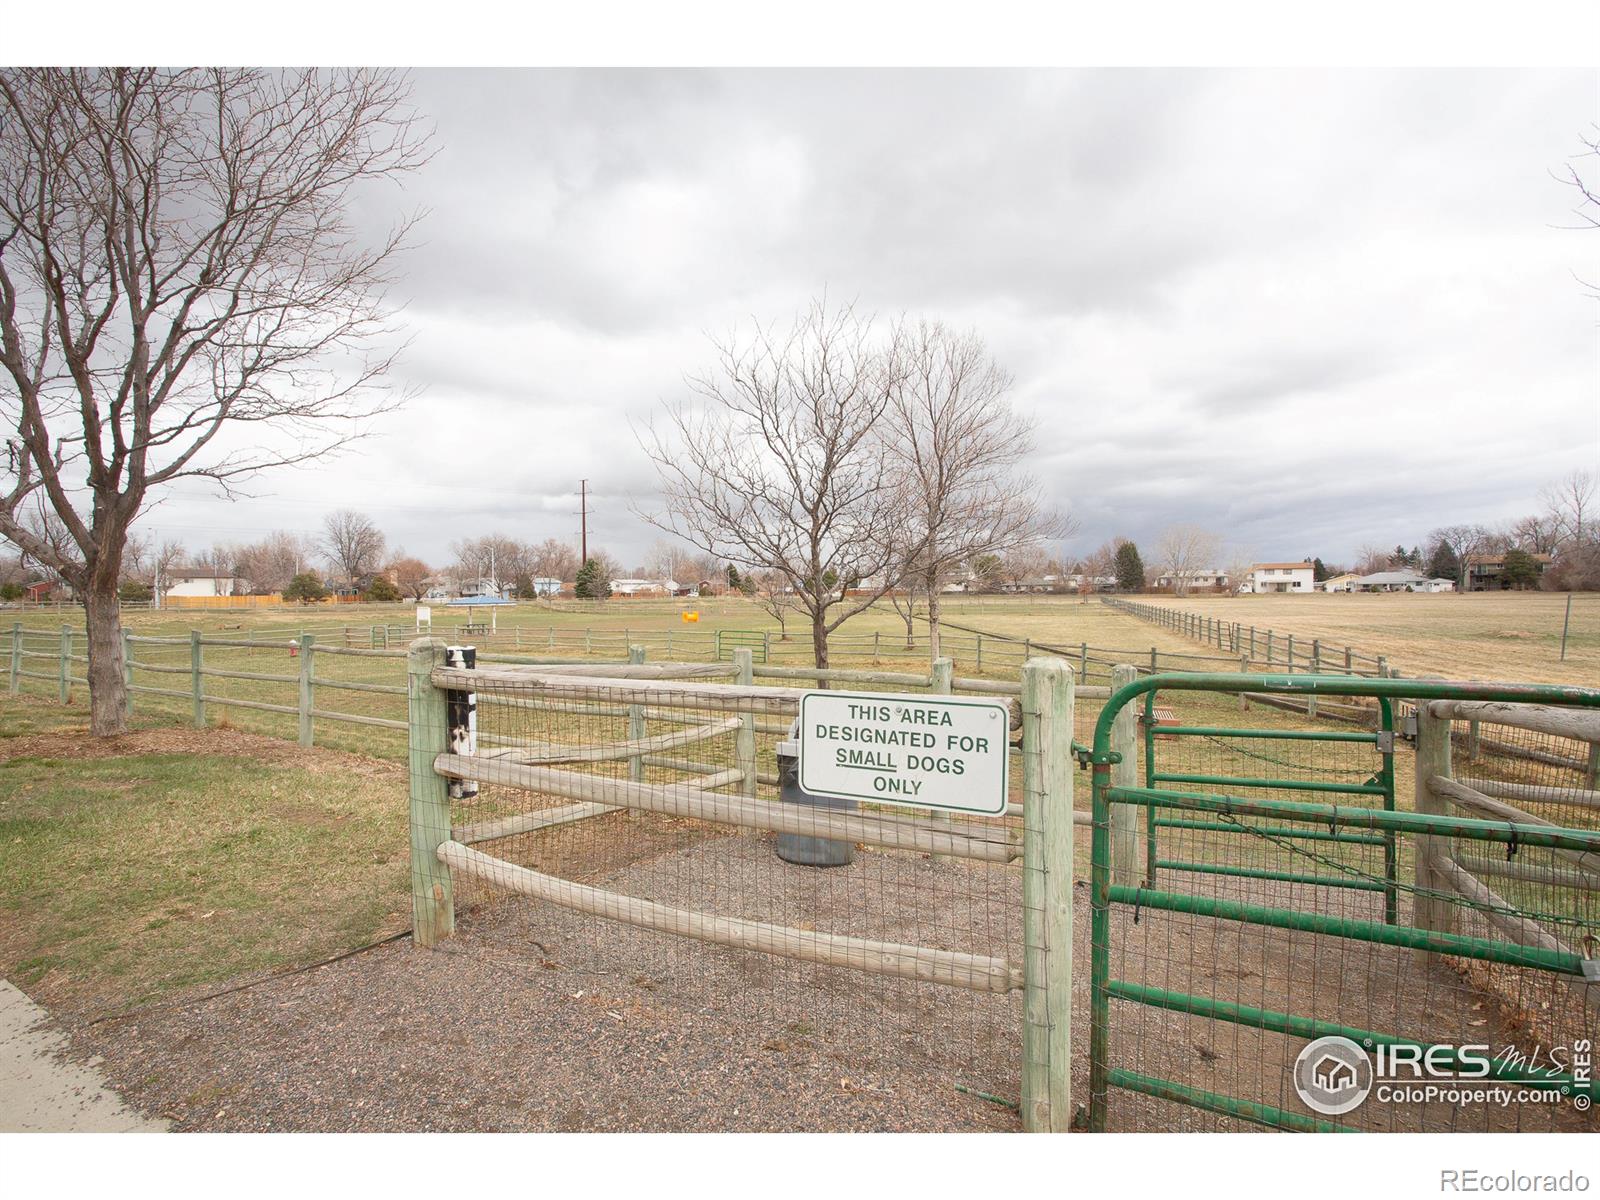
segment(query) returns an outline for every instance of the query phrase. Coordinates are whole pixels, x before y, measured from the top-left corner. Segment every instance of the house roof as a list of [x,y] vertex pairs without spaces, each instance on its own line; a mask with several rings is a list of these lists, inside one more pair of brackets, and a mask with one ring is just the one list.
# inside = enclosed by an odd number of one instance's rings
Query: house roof
[[175,566],[168,569],[165,574],[168,579],[208,579],[231,580],[235,575],[230,571],[219,571],[212,568]]
[[1355,582],[1364,585],[1406,584],[1412,584],[1426,582],[1428,578],[1417,572],[1408,570],[1378,572],[1357,578]]
[[1252,571],[1264,569],[1313,569],[1313,564],[1308,562],[1300,561],[1298,562],[1270,562],[1256,563],[1251,566]]

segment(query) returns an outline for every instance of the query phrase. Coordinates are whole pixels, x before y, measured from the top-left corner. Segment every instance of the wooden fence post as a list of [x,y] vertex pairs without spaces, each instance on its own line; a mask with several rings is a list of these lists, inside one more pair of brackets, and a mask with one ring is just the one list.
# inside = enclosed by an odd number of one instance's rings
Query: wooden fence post
[[[748,796],[755,796],[757,786],[757,763],[755,717],[752,711],[741,716],[741,723],[736,733],[736,765],[742,773],[741,791]],[[754,686],[753,661],[753,650],[749,647],[737,647],[731,652],[736,669],[736,684],[743,687]]]
[[453,889],[449,870],[437,857],[438,846],[451,838],[450,805],[447,780],[433,769],[435,756],[447,749],[447,695],[431,683],[431,671],[445,664],[445,645],[440,639],[422,638],[412,642],[408,652],[408,727],[409,797],[413,920],[413,940],[417,945],[430,948],[454,932]]
[[983,671],[982,659],[983,641],[982,634],[976,635],[975,656],[975,673],[981,675]]
[[10,660],[9,686],[10,694],[15,695],[19,692],[23,637],[22,624],[19,620],[13,623],[12,634],[12,642]]
[[1088,647],[1086,641],[1080,644],[1080,663],[1079,672],[1075,681],[1078,686],[1086,683],[1088,675]]
[[[1119,804],[1111,806],[1112,838],[1112,886],[1138,887],[1141,883],[1140,866],[1139,826],[1145,810],[1141,806]],[[1111,749],[1121,755],[1121,761],[1111,764],[1112,787],[1138,788],[1139,738],[1137,705],[1125,703],[1117,713],[1111,730]],[[1111,693],[1137,680],[1138,672],[1132,664],[1118,664],[1112,669]]]
[[[646,735],[646,723],[643,705],[633,704],[628,707],[629,732],[628,741],[642,741]],[[644,778],[644,767],[642,755],[634,755],[629,758],[629,779],[635,782],[642,782]],[[644,664],[646,656],[645,647],[640,645],[630,645],[628,649],[628,663],[633,664]]]
[[73,634],[70,626],[64,624],[61,629],[58,671],[58,682],[59,702],[66,706],[70,701],[70,657],[72,652]]
[[202,670],[203,663],[202,635],[200,630],[194,628],[190,633],[191,670],[192,723],[197,728],[204,728],[206,724]]
[[[1248,655],[1242,652],[1240,653],[1239,674],[1249,674],[1251,662]],[[1248,711],[1249,707],[1248,693],[1240,692],[1239,697],[1239,707],[1241,711]]]
[[123,711],[125,720],[133,715],[134,694],[132,689],[133,683],[133,647],[131,631],[124,629],[122,635],[124,696],[123,701]]
[[[1417,731],[1414,760],[1415,779],[1414,808],[1417,813],[1445,814],[1447,805],[1427,785],[1433,776],[1452,777],[1451,720],[1432,716],[1429,701],[1419,700],[1416,704]],[[1451,928],[1451,905],[1433,894],[1446,888],[1446,880],[1432,865],[1438,857],[1450,853],[1451,839],[1424,834],[1416,839],[1413,911],[1412,923],[1416,928],[1447,933]],[[1429,952],[1419,950],[1414,953],[1418,962],[1425,962]]]
[[314,672],[313,663],[315,637],[310,634],[301,634],[299,648],[298,725],[298,741],[300,746],[308,748],[314,745]]
[[1071,753],[1074,689],[1070,666],[1058,657],[1025,663],[1022,673],[1024,804],[1023,907],[1025,926],[1024,961],[1024,1049],[1021,1110],[1024,1129],[1031,1132],[1066,1132],[1071,1125],[1071,1042],[1073,842],[1073,761]]

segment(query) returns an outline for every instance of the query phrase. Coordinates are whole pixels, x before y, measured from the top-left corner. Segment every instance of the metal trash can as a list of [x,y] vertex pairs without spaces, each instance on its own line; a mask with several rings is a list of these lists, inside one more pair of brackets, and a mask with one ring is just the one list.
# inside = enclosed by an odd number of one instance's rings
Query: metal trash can
[[[799,720],[791,727],[789,739],[778,743],[776,750],[781,802],[837,811],[858,811],[858,803],[852,800],[812,795],[801,790],[798,779],[799,757]],[[777,838],[776,853],[782,860],[793,864],[820,867],[844,866],[853,862],[855,853],[854,842],[790,833],[780,833]]]

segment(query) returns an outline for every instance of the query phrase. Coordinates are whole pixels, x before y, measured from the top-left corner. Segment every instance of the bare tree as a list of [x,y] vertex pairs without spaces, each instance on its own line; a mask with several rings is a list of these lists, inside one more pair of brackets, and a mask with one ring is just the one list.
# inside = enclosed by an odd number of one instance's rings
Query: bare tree
[[389,563],[388,570],[394,574],[396,585],[403,594],[417,601],[424,599],[430,586],[432,574],[431,569],[420,559],[397,552],[397,556]]
[[786,623],[789,616],[799,611],[800,607],[796,596],[786,577],[779,571],[765,570],[753,574],[754,596],[758,606],[780,624],[780,641],[789,640]]
[[1196,576],[1207,568],[1215,568],[1221,545],[1220,536],[1193,524],[1179,524],[1167,528],[1158,538],[1155,549],[1158,564],[1164,573],[1171,578],[1173,591],[1176,596],[1187,596]]
[[317,547],[332,569],[341,576],[350,588],[358,587],[364,577],[376,571],[383,559],[386,543],[385,537],[370,518],[353,510],[345,509],[328,514],[324,519],[322,536]]
[[697,555],[692,549],[666,539],[658,540],[651,548],[641,574],[647,577],[658,577],[672,580],[681,584],[692,584],[699,581]]
[[513,582],[520,576],[533,576],[534,549],[524,543],[503,534],[490,534],[474,538],[459,540],[451,545],[457,571],[462,579],[492,579],[497,585]]
[[1596,484],[1594,475],[1585,470],[1574,470],[1555,483],[1544,489],[1541,495],[1546,507],[1546,517],[1554,529],[1554,542],[1557,547],[1574,542],[1581,543],[1594,536],[1596,527],[1595,498]]
[[552,537],[529,549],[530,565],[535,576],[565,581],[573,578],[579,565],[577,552],[568,544]]
[[[86,599],[92,731],[103,736],[124,728],[122,643],[116,591],[127,534],[152,492],[184,478],[207,478],[225,489],[270,466],[315,460],[362,432],[358,419],[390,406],[390,395],[377,386],[395,352],[384,287],[410,221],[367,250],[347,214],[352,193],[368,181],[390,179],[425,162],[428,139],[409,111],[404,78],[388,72],[113,69],[0,71],[0,363],[10,386],[0,393],[0,417],[14,428],[6,476],[0,479],[0,532],[62,572]],[[68,549],[38,539],[18,518],[33,495],[43,495],[71,535]]]
[[260,542],[240,547],[236,556],[236,568],[240,576],[255,594],[281,593],[300,572],[308,551],[301,538],[289,532],[278,531],[269,535]]
[[798,316],[786,334],[758,326],[744,344],[729,340],[717,345],[718,367],[690,381],[700,404],[682,403],[670,410],[665,429],[647,428],[640,440],[658,470],[665,498],[666,514],[640,513],[649,522],[741,567],[782,573],[810,621],[816,666],[828,666],[828,636],[844,622],[873,604],[893,584],[896,520],[905,510],[876,434],[895,384],[890,369],[896,358],[874,346],[871,323],[847,306],[833,311],[820,301]]
[[[1480,524],[1459,524],[1434,529],[1428,536],[1430,550],[1441,545],[1447,546],[1456,559],[1459,573],[1456,582],[1464,586],[1468,572],[1467,556],[1482,552],[1490,533]],[[1431,559],[1431,552],[1426,558]]]
[[1033,422],[1012,410],[1007,397],[1013,378],[994,361],[976,332],[959,333],[938,322],[901,323],[894,340],[898,361],[893,367],[886,437],[891,462],[902,477],[899,489],[906,503],[902,540],[927,607],[931,657],[940,657],[940,599],[943,586],[978,555],[1005,556],[1046,536],[1066,534],[1071,523],[1041,508],[1036,482],[1018,470],[1033,444]]
[[1230,595],[1238,596],[1247,584],[1252,582],[1250,573],[1255,561],[1253,552],[1244,547],[1234,545],[1229,552],[1224,569],[1227,576],[1227,590]]
[[[1600,126],[1595,126],[1590,134],[1579,135],[1579,139],[1584,147],[1568,165],[1568,174],[1562,180],[1574,189],[1577,194],[1577,202],[1573,211],[1583,224],[1578,228],[1600,229],[1600,183],[1586,176],[1579,166],[1577,159],[1590,159],[1600,161]],[[1600,298],[1600,280],[1581,281],[1591,290],[1596,298]]]

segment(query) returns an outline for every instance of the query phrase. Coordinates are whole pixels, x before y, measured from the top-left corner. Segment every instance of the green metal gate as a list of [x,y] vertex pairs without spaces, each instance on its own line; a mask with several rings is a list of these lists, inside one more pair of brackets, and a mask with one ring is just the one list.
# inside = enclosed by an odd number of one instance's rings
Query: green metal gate
[[749,648],[752,652],[752,660],[757,663],[765,664],[768,660],[768,634],[758,630],[729,630],[725,629],[716,631],[715,649],[717,661],[732,661],[735,648]]
[[[1208,786],[1369,797],[1386,811],[1395,810],[1393,706],[1387,697],[1377,697],[1378,727],[1376,731],[1343,731],[1156,724],[1154,708],[1156,690],[1144,692],[1143,726],[1146,785],[1153,788],[1165,785]],[[1383,847],[1383,879],[1371,879],[1331,861],[1321,865],[1333,868],[1331,875],[1278,872],[1253,867],[1159,857],[1160,830],[1201,830],[1234,837],[1251,835],[1252,829],[1211,817],[1164,816],[1152,805],[1146,807],[1146,887],[1156,888],[1161,870],[1207,874],[1383,892],[1385,923],[1393,925],[1397,920],[1396,836],[1392,830],[1374,833],[1347,833],[1283,826],[1270,831],[1273,836],[1299,841]],[[1158,739],[1199,739],[1233,747],[1233,754],[1260,764],[1250,776],[1231,776],[1160,769]],[[1351,769],[1296,762],[1266,749],[1243,749],[1243,743],[1260,740],[1279,746],[1372,747],[1375,757],[1357,779],[1298,778],[1282,773],[1272,776],[1273,769],[1290,768],[1315,775],[1349,774]]]
[[[1491,905],[1401,880],[1429,843],[1565,854],[1591,864],[1600,847],[1600,829],[1397,810],[1392,709],[1396,701],[1484,701],[1600,708],[1600,690],[1312,676],[1172,674],[1145,677],[1115,691],[1097,720],[1093,749],[1089,1129],[1107,1130],[1114,1100],[1132,1116],[1118,1126],[1196,1127],[1207,1122],[1324,1131],[1360,1128],[1459,1128],[1481,1117],[1455,1100],[1366,1108],[1340,1120],[1310,1106],[1295,1087],[1306,1042],[1337,1035],[1393,1062],[1419,1055],[1441,1071],[1478,1067],[1461,1047],[1515,1024],[1511,1015],[1463,982],[1478,963],[1511,975],[1510,995],[1537,1012],[1544,996],[1571,985],[1578,1000],[1580,1042],[1593,1046],[1597,957],[1595,891],[1585,892],[1580,920],[1568,900],[1519,915],[1553,923],[1582,953],[1550,936],[1521,941],[1457,932],[1436,914],[1452,905],[1504,916]],[[1158,690],[1218,708],[1244,691],[1373,699],[1376,730],[1337,732],[1276,727],[1247,729],[1209,721],[1156,727],[1152,704]],[[1585,1128],[1596,1090],[1590,1066],[1494,1056],[1482,1078],[1511,1097],[1503,1113],[1482,1115],[1490,1128]],[[1145,709],[1144,784],[1112,748],[1117,713],[1134,704]],[[1183,752],[1194,745],[1230,760],[1224,769],[1196,769]],[[1152,1102],[1172,1102],[1198,1114],[1141,1121]],[[1132,862],[1135,830],[1142,830],[1143,862]]]

